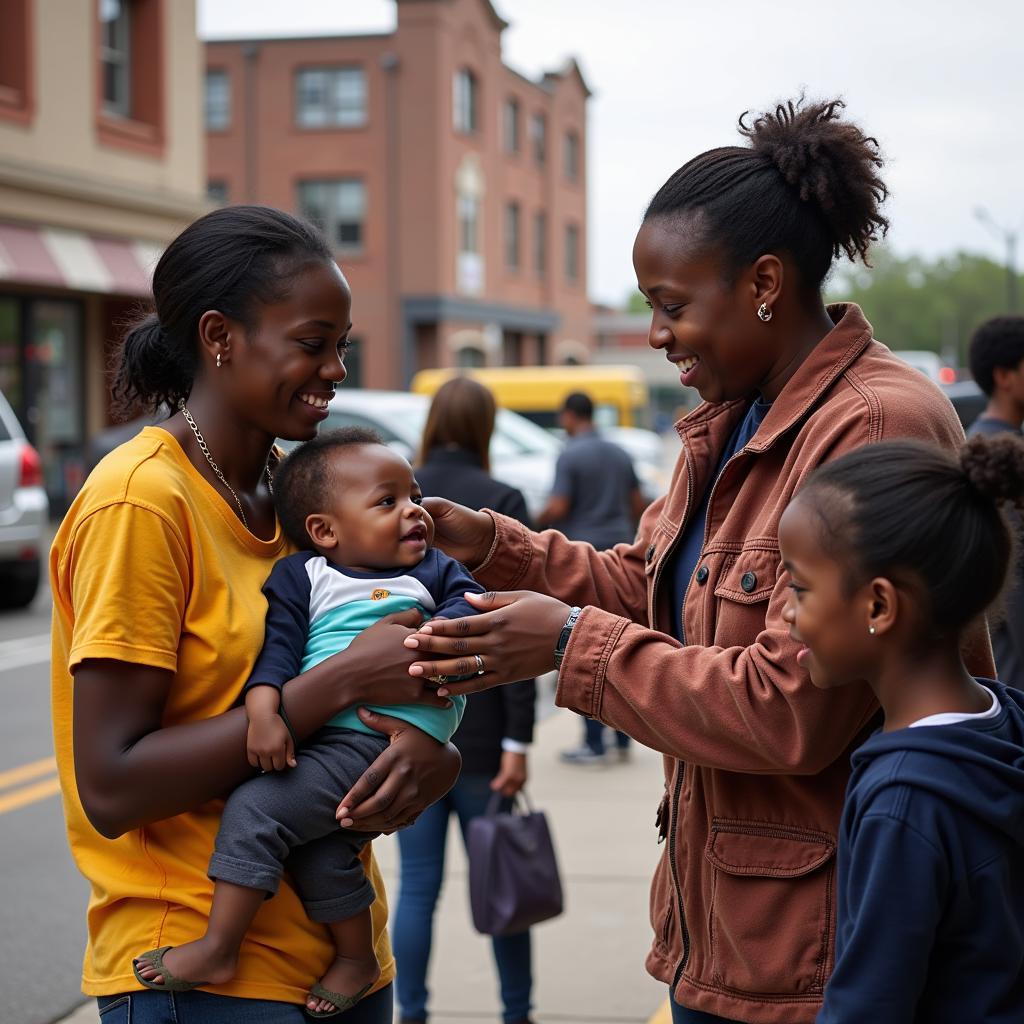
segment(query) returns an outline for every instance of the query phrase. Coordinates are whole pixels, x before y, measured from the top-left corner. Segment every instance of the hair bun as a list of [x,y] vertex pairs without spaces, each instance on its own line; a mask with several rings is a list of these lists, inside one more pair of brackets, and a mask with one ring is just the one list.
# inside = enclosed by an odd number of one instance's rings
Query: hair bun
[[996,503],[1009,502],[1024,510],[1024,439],[1009,433],[994,435],[977,435],[968,440],[960,452],[960,466],[970,484],[979,492]]
[[802,97],[778,104],[773,111],[761,113],[748,123],[749,110],[739,120],[740,132],[750,140],[751,147],[773,163],[803,201],[814,203],[823,215],[833,242],[833,256],[837,258],[842,250],[852,261],[859,257],[866,262],[870,244],[881,239],[888,229],[888,221],[878,210],[889,191],[876,172],[883,164],[877,141],[864,133],[856,124],[840,119],[845,103],[838,99],[806,103]]

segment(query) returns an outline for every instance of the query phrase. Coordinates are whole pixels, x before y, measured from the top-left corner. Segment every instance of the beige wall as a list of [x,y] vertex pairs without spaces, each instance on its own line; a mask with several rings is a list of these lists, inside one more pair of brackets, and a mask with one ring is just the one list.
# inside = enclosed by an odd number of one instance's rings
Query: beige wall
[[161,6],[163,18],[164,103],[164,153],[153,157],[99,142],[96,124],[96,66],[97,12],[93,0],[36,0],[33,21],[35,115],[26,127],[0,120],[0,216],[166,242],[203,209],[205,192],[204,139],[202,120],[202,47],[196,36],[195,6],[192,0],[165,0]]

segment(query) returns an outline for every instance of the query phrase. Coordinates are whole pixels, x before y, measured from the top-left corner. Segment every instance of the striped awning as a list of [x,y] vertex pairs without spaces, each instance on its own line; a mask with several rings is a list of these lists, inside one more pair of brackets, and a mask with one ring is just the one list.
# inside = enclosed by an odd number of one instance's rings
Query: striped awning
[[157,244],[120,237],[99,236],[56,227],[0,222],[0,282],[11,282],[81,291],[132,296],[149,295],[152,271],[162,250]]

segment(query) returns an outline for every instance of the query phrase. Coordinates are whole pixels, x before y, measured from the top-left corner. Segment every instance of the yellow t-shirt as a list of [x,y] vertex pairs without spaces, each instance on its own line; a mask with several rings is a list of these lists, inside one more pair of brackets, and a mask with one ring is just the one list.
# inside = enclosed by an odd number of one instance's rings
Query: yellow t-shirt
[[[213,717],[233,707],[253,666],[263,641],[266,601],[260,590],[275,561],[289,550],[279,527],[273,540],[262,541],[248,532],[218,492],[194,469],[171,434],[152,426],[105,458],[89,478],[58,531],[49,558],[53,597],[52,696],[55,743],[71,852],[91,886],[82,990],[88,995],[107,995],[140,988],[131,970],[131,957],[156,946],[181,944],[203,934],[213,891],[206,873],[223,805],[220,799],[184,814],[136,829],[114,840],[105,839],[90,826],[78,798],[72,751],[72,669],[86,658],[105,658],[165,669],[174,673],[163,719],[166,726]],[[277,895],[263,904],[243,944],[236,979],[209,991],[239,997],[302,1002],[311,983],[322,974],[335,954],[324,926],[309,921],[286,876]],[[382,970],[378,988],[394,979],[394,963],[386,930],[387,908],[383,883],[369,844],[362,859],[378,897],[372,908],[376,951]]]

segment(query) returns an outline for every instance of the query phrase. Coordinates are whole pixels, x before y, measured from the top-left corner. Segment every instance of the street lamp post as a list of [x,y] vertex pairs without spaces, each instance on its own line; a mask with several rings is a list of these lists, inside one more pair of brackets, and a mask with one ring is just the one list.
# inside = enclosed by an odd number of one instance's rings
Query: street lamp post
[[1016,312],[1017,304],[1018,276],[1016,266],[1016,257],[1018,234],[1016,230],[1009,229],[997,224],[986,208],[978,206],[974,212],[975,218],[1003,240],[1006,251],[1005,265],[1006,271],[1006,285],[1008,312],[1012,313]]

